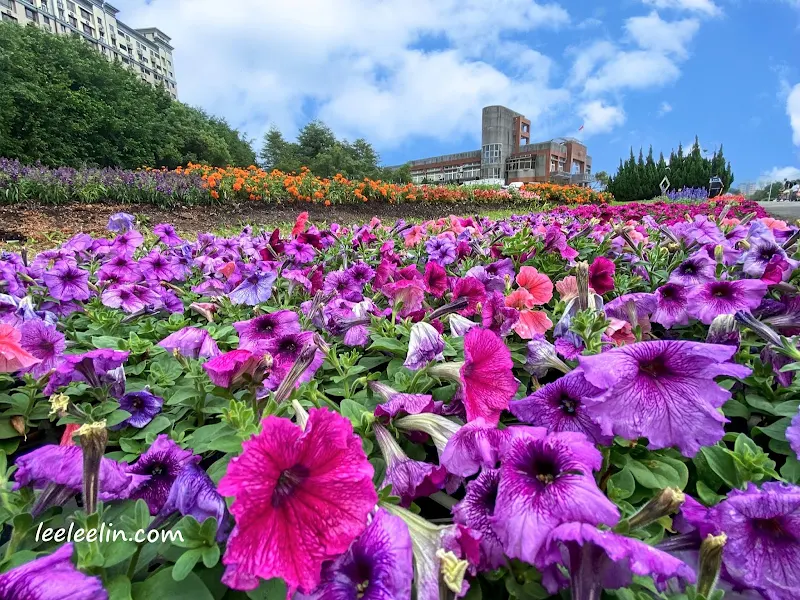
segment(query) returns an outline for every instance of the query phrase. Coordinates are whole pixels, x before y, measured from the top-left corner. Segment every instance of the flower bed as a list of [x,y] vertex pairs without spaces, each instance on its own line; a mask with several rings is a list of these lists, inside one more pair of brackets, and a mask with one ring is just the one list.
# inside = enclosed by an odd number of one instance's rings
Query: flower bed
[[46,204],[80,203],[149,204],[165,206],[257,201],[271,203],[317,203],[325,206],[371,202],[384,203],[428,203],[505,205],[514,204],[528,205],[604,203],[614,198],[609,195],[576,186],[559,186],[548,184],[529,184],[521,190],[469,186],[396,184],[372,180],[352,181],[338,175],[330,179],[320,179],[304,169],[298,174],[288,174],[278,171],[267,172],[257,168],[215,168],[193,164],[171,171],[164,170],[76,169],[67,168],[51,169],[40,166],[24,166],[15,161],[0,158],[0,203],[34,202]]
[[131,215],[112,216],[106,239],[77,235],[59,247],[33,256],[0,254],[0,469],[5,543],[0,596],[42,600],[123,598],[276,599],[544,598],[571,590],[573,598],[599,598],[603,588],[619,598],[716,598],[714,587],[772,599],[791,599],[800,587],[800,418],[796,370],[800,364],[797,229],[753,213],[749,204],[730,202],[685,218],[646,204],[568,209],[498,221],[453,217],[416,225],[373,221],[351,228],[316,228],[301,214],[290,233],[245,230],[230,238],[206,234],[184,241],[168,223],[139,231]]

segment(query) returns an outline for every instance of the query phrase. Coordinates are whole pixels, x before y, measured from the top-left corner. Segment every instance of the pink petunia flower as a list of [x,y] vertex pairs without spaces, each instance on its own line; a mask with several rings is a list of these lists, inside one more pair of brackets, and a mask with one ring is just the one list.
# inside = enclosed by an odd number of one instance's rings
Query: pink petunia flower
[[575,298],[577,298],[578,294],[577,280],[574,275],[570,275],[559,281],[555,285],[556,290],[558,291],[562,301],[567,302]]
[[10,325],[6,324],[0,324],[0,373],[12,373],[37,364],[42,361],[35,357],[20,346],[21,336],[21,332]]
[[513,364],[509,350],[499,335],[489,330],[476,327],[467,332],[464,339],[464,362],[457,362],[435,365],[428,370],[431,375],[455,381],[461,384],[463,391],[463,398],[468,422],[481,417],[491,425],[496,425],[503,410],[507,409],[518,388],[518,382],[512,372]]
[[506,306],[515,308],[520,311],[532,308],[537,304],[534,297],[526,288],[520,288],[515,290],[505,298],[505,304]]
[[282,578],[287,584],[287,600],[298,590],[308,594],[320,583],[322,564],[341,555],[366,527],[368,515],[378,501],[372,481],[373,470],[348,419],[325,409],[310,409],[305,431],[287,419],[270,416],[262,422],[262,431],[244,443],[242,454],[232,460],[218,487],[220,494],[235,497],[230,509],[237,522],[228,541],[223,563],[227,566],[222,582],[234,589],[251,590],[259,586],[259,579]]
[[551,301],[553,294],[553,283],[547,275],[540,273],[534,267],[526,266],[522,266],[516,278],[517,283],[521,288],[525,288],[533,297],[535,305],[541,305]]
[[537,334],[543,334],[553,327],[553,323],[544,311],[523,310],[521,311],[519,320],[513,327],[514,331],[523,339],[532,339]]

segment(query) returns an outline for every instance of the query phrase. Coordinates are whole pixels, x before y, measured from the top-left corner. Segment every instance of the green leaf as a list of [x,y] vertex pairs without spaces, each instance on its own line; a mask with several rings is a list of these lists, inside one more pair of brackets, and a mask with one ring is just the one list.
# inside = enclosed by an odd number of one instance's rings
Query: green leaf
[[662,489],[668,487],[684,488],[688,479],[688,471],[683,463],[676,461],[668,462],[660,456],[646,459],[641,461],[629,458],[626,466],[638,483],[649,489]]
[[220,551],[219,546],[215,544],[203,551],[202,557],[203,563],[207,568],[211,568],[215,566],[218,562],[220,557]]
[[361,423],[362,414],[367,412],[362,405],[350,399],[345,398],[340,403],[340,411],[342,415],[350,420],[354,427],[358,427]]
[[282,579],[274,578],[266,581],[262,581],[258,588],[254,590],[246,592],[248,598],[252,600],[285,600],[287,594],[286,585]]
[[91,338],[91,342],[94,347],[98,349],[107,349],[124,350],[126,347],[123,340],[119,338],[110,336],[97,336]]
[[785,433],[787,428],[791,422],[791,418],[787,417],[784,417],[766,427],[754,427],[752,432],[754,436],[758,433],[762,433],[772,439],[780,441],[786,441]]
[[183,553],[180,558],[176,561],[172,571],[172,576],[175,581],[183,581],[189,575],[203,555],[203,550],[199,549],[190,549]]
[[710,446],[701,448],[701,452],[711,470],[731,488],[739,488],[742,483],[742,479],[734,459],[726,448],[718,445],[716,446]]
[[733,418],[737,417],[746,419],[750,417],[750,411],[747,406],[735,399],[732,399],[723,405],[722,409],[724,414],[728,418]]
[[109,596],[109,600],[131,600],[131,582],[126,575],[117,575],[104,585]]
[[146,427],[134,435],[132,439],[145,439],[148,434],[157,434],[162,432],[171,426],[172,424],[169,418],[164,415],[157,415]]
[[373,336],[373,343],[368,347],[367,351],[374,350],[385,351],[393,353],[397,355],[405,355],[407,352],[407,344],[394,338],[391,338],[379,336]]
[[784,464],[780,470],[780,475],[788,481],[795,484],[800,483],[800,461],[796,458],[792,456],[787,456]]
[[131,413],[121,409],[118,409],[113,411],[110,415],[106,417],[106,426],[111,427],[120,423],[131,416]]
[[608,495],[611,500],[615,502],[629,498],[635,490],[636,484],[633,476],[628,468],[624,468],[610,477],[607,484]]
[[696,484],[697,493],[699,498],[705,505],[712,506],[717,504],[722,501],[725,497],[716,493],[703,482],[699,480]]
[[758,394],[749,394],[745,395],[746,403],[759,412],[770,415],[775,415],[775,408],[773,404]]
[[132,600],[215,600],[197,574],[191,573],[181,581],[176,581],[172,575],[173,568],[166,568],[157,572],[141,583],[133,584]]
[[241,453],[242,447],[242,439],[236,434],[227,434],[211,441],[207,448],[209,450],[215,450],[227,453],[233,453],[237,454]]

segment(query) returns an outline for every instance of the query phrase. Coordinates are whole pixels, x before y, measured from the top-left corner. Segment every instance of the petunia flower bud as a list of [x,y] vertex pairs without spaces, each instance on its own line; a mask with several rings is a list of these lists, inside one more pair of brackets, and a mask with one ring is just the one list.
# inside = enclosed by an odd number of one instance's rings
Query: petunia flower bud
[[478,325],[477,323],[458,314],[452,314],[448,319],[451,335],[453,337],[463,337],[469,330]]
[[635,514],[626,521],[630,531],[631,530],[645,527],[663,517],[674,513],[682,506],[685,501],[685,494],[677,488],[668,488],[662,490]]
[[419,370],[426,366],[429,362],[436,360],[443,360],[444,341],[442,337],[434,327],[428,323],[421,321],[413,325],[411,329],[411,333],[407,355],[404,365],[407,368],[414,371]]
[[714,249],[714,255],[715,259],[718,264],[724,264],[724,248],[721,244],[717,244]]
[[295,413],[297,422],[301,429],[305,430],[309,417],[308,413],[298,400],[294,399],[290,402]]
[[706,340],[706,343],[713,344],[720,344],[734,346],[738,347],[740,340],[740,333],[733,315],[727,314],[716,316],[710,325]]
[[741,326],[747,327],[757,334],[762,339],[770,344],[781,347],[782,343],[780,337],[772,328],[755,318],[751,313],[744,311],[738,311],[734,316],[735,321]]
[[26,429],[25,418],[19,415],[15,415],[10,418],[10,422],[14,430],[22,436],[27,441]]
[[409,415],[395,420],[394,424],[398,429],[406,431],[420,431],[426,433],[431,436],[433,442],[440,454],[443,452],[450,438],[460,429],[461,425],[445,417],[431,413],[421,413],[423,414]]
[[467,570],[469,566],[469,562],[465,560],[461,560],[451,551],[445,551],[442,547],[437,551],[436,556],[440,561],[440,572],[444,583],[449,590],[460,595],[463,585]]
[[93,423],[85,424],[79,428],[77,432],[82,450],[83,460],[83,493],[85,509],[87,514],[93,514],[97,509],[97,500],[99,488],[99,481],[101,460],[104,454],[108,438],[108,434],[105,420]]
[[699,567],[697,590],[698,594],[702,594],[703,597],[708,598],[714,590],[719,577],[721,567],[723,551],[728,537],[723,533],[716,536],[709,534],[703,541],[700,548]]
[[544,377],[550,369],[555,369],[565,374],[569,372],[570,368],[557,356],[554,345],[544,338],[530,340],[527,345],[527,357],[524,369],[537,379]]
[[578,309],[582,311],[587,309],[589,305],[589,283],[588,274],[589,266],[586,261],[582,261],[577,264],[576,272],[576,276],[578,292]]
[[301,351],[298,357],[275,392],[274,398],[276,403],[279,404],[288,398],[291,392],[294,388],[298,380],[314,360],[318,347],[312,343],[307,343]]
[[213,316],[217,309],[217,305],[210,303],[193,302],[195,303],[190,304],[189,309],[194,312],[205,318],[209,322],[214,322],[214,316]]
[[469,302],[468,298],[462,296],[452,302],[442,306],[436,309],[429,314],[426,318],[429,322],[430,321],[440,318],[448,314],[455,313],[466,308],[468,306]]

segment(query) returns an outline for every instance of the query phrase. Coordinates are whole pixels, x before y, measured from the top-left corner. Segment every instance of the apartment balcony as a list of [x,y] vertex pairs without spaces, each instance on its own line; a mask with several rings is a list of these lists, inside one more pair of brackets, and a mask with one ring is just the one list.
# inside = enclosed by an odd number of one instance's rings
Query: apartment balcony
[[580,173],[576,174],[572,174],[570,177],[570,184],[586,184],[591,182],[592,178],[590,174],[584,173]]

